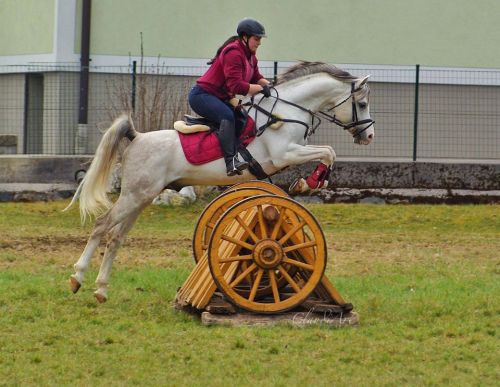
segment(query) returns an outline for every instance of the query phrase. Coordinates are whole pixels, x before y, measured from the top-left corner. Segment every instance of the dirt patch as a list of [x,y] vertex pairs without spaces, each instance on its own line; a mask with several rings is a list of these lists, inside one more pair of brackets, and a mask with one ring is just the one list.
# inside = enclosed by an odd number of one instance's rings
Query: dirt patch
[[[499,260],[495,255],[500,248],[500,242],[491,236],[476,236],[472,245],[469,239],[460,240],[456,239],[437,238],[431,234],[415,234],[401,235],[381,234],[360,240],[359,235],[341,234],[327,235],[328,257],[327,273],[329,277],[340,276],[357,276],[370,275],[381,265],[399,270],[411,269],[417,266],[428,267],[458,263],[469,264],[472,259],[477,271],[482,267],[490,269],[491,263]],[[32,272],[43,270],[49,266],[71,273],[87,242],[87,237],[75,235],[52,236],[20,237],[0,240],[0,269],[17,268]],[[114,267],[139,268],[149,266],[165,268],[183,268],[190,270],[194,267],[194,263],[191,246],[191,238],[170,239],[162,237],[146,237],[130,236],[119,250]],[[91,269],[97,270],[101,262],[105,249],[105,242],[102,242],[92,260]]]
[[[79,236],[41,236],[33,238],[21,237],[0,240],[0,269],[16,267],[35,271],[46,265],[59,266],[63,268],[71,268],[83,251],[87,242],[87,237]],[[185,265],[191,262],[191,238],[170,239],[154,237],[145,238],[141,237],[132,237],[127,239],[119,251],[115,262],[120,265],[130,266],[153,265],[161,267],[171,267],[180,264]],[[92,267],[98,266],[104,253],[106,244],[103,240],[93,258]]]

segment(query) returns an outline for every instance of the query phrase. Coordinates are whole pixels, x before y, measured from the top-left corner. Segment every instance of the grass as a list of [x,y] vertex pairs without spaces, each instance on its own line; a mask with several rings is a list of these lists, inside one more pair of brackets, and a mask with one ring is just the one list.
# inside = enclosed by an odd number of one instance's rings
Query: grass
[[328,242],[329,260],[327,275],[360,315],[361,324],[358,328],[334,329],[323,327],[296,328],[288,327],[202,327],[196,317],[173,310],[171,302],[193,266],[190,248],[191,233],[204,203],[180,208],[147,207],[114,264],[108,304],[97,305],[91,295],[100,257],[95,257],[87,281],[77,295],[69,293],[67,279],[86,242],[91,226],[80,226],[77,210],[61,214],[66,202],[0,204],[0,385],[173,385],[177,386],[266,385],[497,385],[500,374],[498,329],[500,313],[500,205],[452,206],[307,205],[322,224]]

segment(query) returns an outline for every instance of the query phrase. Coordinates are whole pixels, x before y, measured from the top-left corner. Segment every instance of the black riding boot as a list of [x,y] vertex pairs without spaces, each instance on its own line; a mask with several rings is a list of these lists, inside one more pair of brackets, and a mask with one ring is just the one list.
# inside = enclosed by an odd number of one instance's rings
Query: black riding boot
[[228,176],[233,176],[236,174],[241,175],[244,169],[248,168],[248,163],[244,161],[239,161],[237,154],[235,142],[235,131],[234,124],[227,120],[222,120],[220,124],[220,128],[216,133],[220,143],[224,156]]

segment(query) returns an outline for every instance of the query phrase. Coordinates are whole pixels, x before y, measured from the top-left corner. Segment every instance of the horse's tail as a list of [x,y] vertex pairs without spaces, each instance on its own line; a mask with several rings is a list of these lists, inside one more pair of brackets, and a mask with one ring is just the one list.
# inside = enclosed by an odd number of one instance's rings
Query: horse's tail
[[125,136],[131,140],[135,138],[137,134],[130,116],[123,114],[115,120],[103,136],[99,144],[92,162],[89,168],[79,186],[71,202],[65,210],[70,208],[76,201],[79,197],[80,205],[80,213],[83,223],[88,216],[98,216],[111,207],[112,203],[107,196],[107,190],[109,183],[109,177],[116,160],[117,152],[120,142]]

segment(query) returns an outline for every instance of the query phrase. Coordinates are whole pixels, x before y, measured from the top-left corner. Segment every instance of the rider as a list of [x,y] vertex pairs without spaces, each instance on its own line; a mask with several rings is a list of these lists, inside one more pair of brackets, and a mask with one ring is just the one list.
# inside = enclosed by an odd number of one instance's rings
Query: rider
[[219,129],[216,133],[223,152],[228,176],[241,175],[243,170],[248,167],[248,163],[239,160],[237,153],[237,140],[235,130],[235,123],[234,108],[229,104],[229,100],[237,94],[242,95],[252,95],[262,92],[266,97],[270,96],[269,83],[259,71],[257,59],[255,55],[257,50],[261,43],[261,38],[266,36],[264,26],[254,19],[245,18],[237,25],[237,36],[230,37],[218,50],[214,58],[209,62],[210,66],[206,73],[197,80],[196,84],[191,90],[188,97],[189,103],[194,112],[219,124]]

